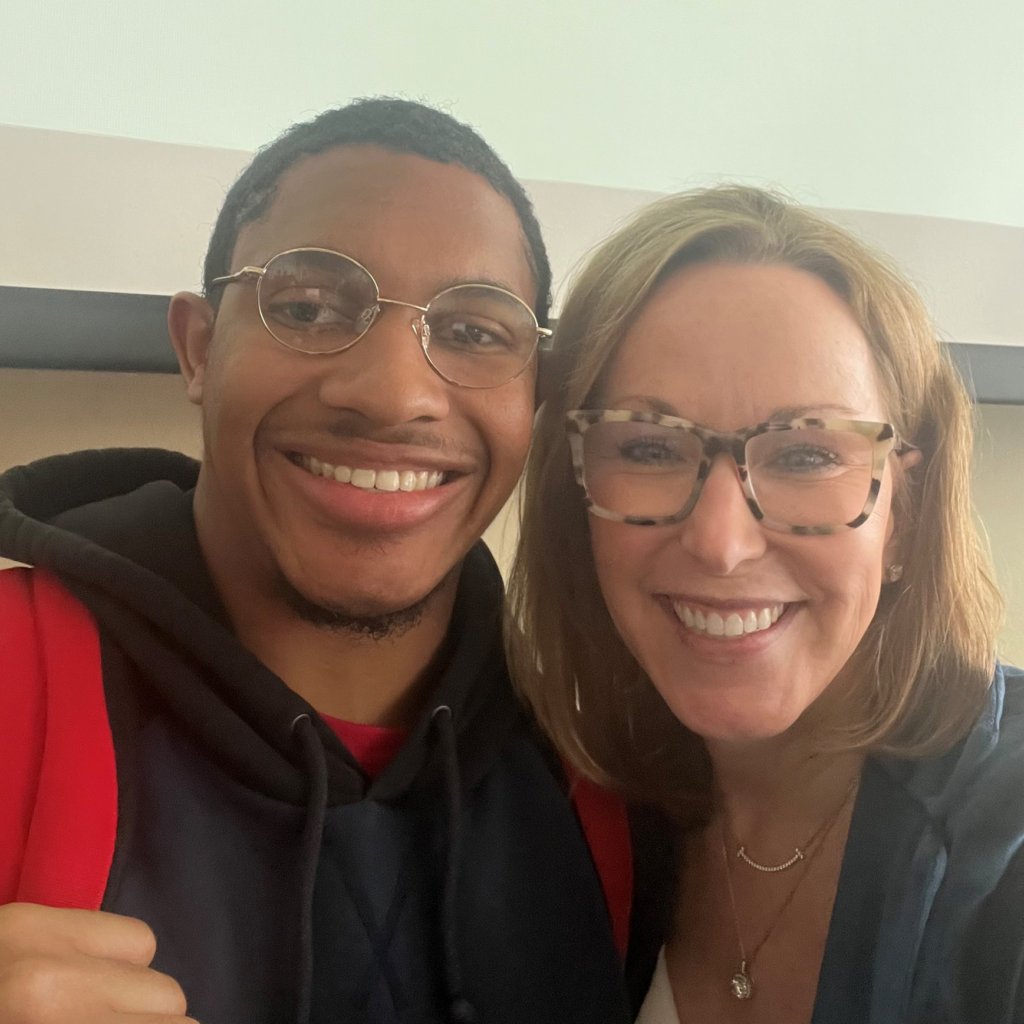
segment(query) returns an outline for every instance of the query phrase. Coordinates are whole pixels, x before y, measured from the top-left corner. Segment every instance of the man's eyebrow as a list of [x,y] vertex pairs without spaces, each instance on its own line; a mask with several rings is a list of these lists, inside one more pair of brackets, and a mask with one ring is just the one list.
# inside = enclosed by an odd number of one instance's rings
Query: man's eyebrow
[[[470,285],[485,286],[498,288],[517,296],[530,305],[528,298],[521,296],[516,287],[508,281],[484,276],[475,276],[471,277],[456,277],[445,279],[437,285],[434,291],[434,296],[455,287]],[[360,258],[349,253],[345,253],[329,245],[315,242],[311,242],[300,246],[294,246],[290,249],[281,251],[291,251],[295,249],[315,249],[328,251],[354,260],[370,272],[374,277],[372,268],[368,267]],[[282,253],[278,252],[272,254],[255,265],[264,266],[273,257]]]
[[441,282],[437,287],[436,295],[451,288],[463,286],[485,286],[497,288],[507,291],[519,297],[518,292],[511,283],[494,278],[484,277],[474,277],[470,278],[451,278]]
[[[264,262],[276,255],[297,250],[312,249],[330,252],[354,260],[372,272],[372,268],[358,255],[337,248],[333,245],[316,240],[290,246],[286,249],[276,251],[267,256]],[[449,277],[438,286],[439,290],[466,284],[487,285],[513,291],[513,287],[509,282],[485,276]]]

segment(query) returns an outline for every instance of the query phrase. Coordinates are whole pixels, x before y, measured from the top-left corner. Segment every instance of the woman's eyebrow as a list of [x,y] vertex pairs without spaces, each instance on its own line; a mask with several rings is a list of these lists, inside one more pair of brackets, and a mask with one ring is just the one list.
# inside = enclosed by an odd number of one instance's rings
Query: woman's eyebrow
[[663,415],[679,417],[680,415],[672,404],[656,397],[645,395],[629,395],[617,397],[608,407],[621,408],[626,405],[632,405],[645,407],[641,411],[648,411]]
[[[847,418],[857,418],[860,414],[849,406],[827,403],[778,406],[765,418],[764,422],[778,422],[806,418],[810,416],[821,418],[831,415]],[[640,410],[680,418],[688,418],[670,403],[656,396],[644,395],[617,396],[608,406],[612,408],[635,407]]]
[[827,403],[786,406],[775,408],[768,417],[768,421],[801,419],[813,414],[820,416],[825,413],[838,414],[843,417],[854,418],[859,415],[857,411],[846,406]]

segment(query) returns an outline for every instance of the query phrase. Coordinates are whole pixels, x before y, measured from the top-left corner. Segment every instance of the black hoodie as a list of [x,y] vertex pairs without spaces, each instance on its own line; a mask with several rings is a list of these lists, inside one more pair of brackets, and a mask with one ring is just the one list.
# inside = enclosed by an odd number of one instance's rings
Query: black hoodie
[[0,556],[51,569],[90,610],[99,625],[103,675],[118,772],[118,832],[103,909],[146,920],[158,938],[154,967],[178,979],[200,1024],[399,1024],[513,1024],[615,1024],[631,1020],[663,936],[634,906],[633,1006],[624,986],[599,879],[558,769],[512,693],[501,648],[501,577],[482,544],[471,552],[462,571],[442,676],[429,707],[392,763],[372,782],[320,716],[236,640],[205,566],[195,533],[191,502],[199,466],[180,454],[151,450],[113,450],[50,458],[0,476]]

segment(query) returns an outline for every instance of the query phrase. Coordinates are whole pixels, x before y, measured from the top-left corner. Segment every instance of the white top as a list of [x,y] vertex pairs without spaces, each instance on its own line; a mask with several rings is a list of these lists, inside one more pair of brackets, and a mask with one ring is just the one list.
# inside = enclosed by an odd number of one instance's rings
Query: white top
[[660,952],[650,987],[635,1024],[680,1024],[666,968],[664,946]]

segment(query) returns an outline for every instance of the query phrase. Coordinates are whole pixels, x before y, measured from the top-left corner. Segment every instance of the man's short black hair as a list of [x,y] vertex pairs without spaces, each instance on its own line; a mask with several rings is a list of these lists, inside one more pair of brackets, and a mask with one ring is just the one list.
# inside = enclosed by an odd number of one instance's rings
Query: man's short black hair
[[391,98],[363,98],[340,108],[326,111],[310,121],[293,125],[275,140],[262,148],[229,190],[213,231],[204,266],[204,290],[207,297],[217,293],[210,285],[215,277],[227,275],[240,229],[267,213],[281,178],[300,159],[346,145],[372,144],[400,153],[414,154],[439,163],[459,165],[482,177],[512,204],[521,224],[536,284],[536,315],[541,326],[546,326],[550,305],[551,269],[532,203],[505,163],[474,129],[443,112],[417,102]]

